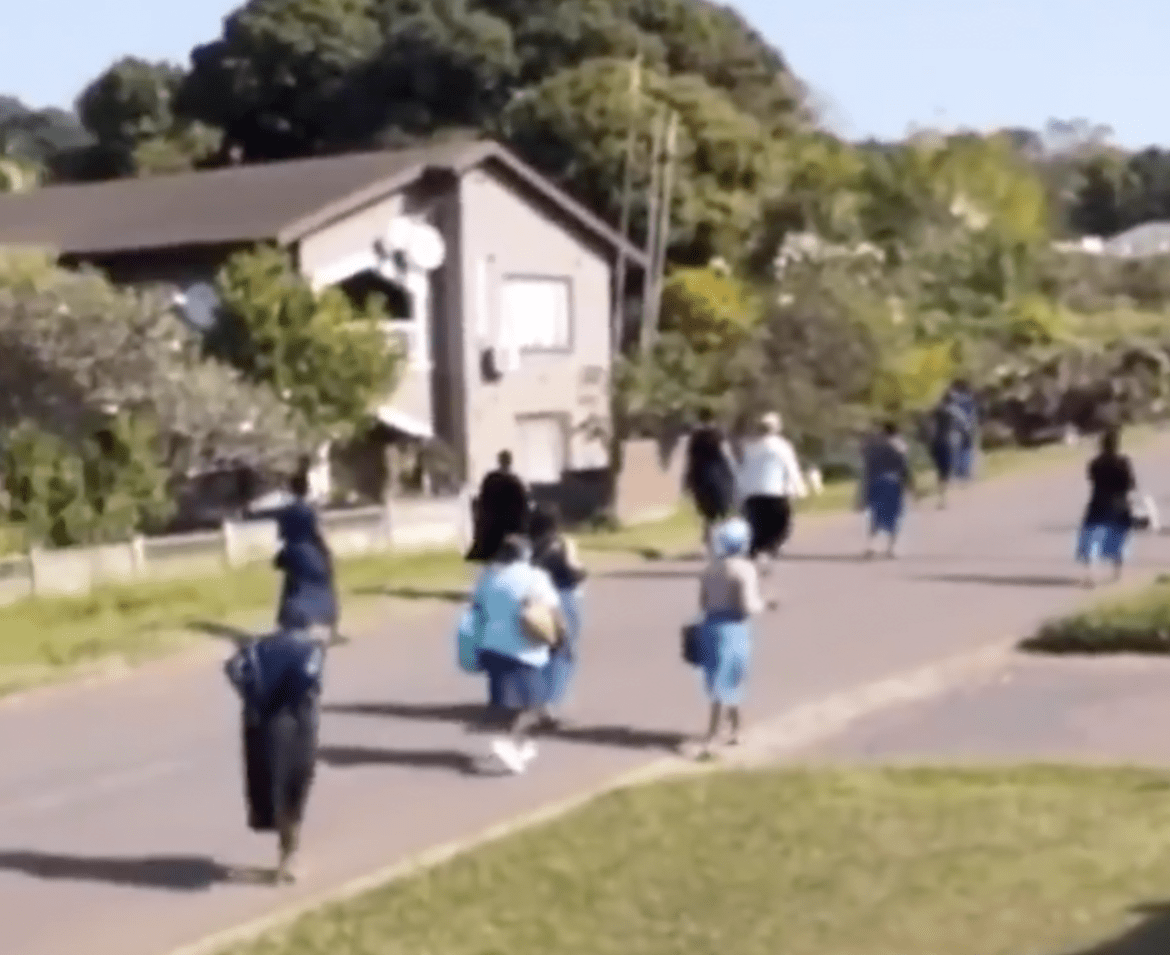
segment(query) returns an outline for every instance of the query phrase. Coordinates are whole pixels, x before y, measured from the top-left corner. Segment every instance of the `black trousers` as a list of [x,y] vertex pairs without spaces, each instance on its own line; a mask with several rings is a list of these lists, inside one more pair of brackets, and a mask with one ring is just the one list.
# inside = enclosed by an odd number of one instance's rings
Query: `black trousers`
[[752,531],[751,554],[753,558],[763,554],[776,554],[789,538],[792,526],[792,511],[789,499],[782,496],[759,495],[749,497],[744,504],[744,516]]

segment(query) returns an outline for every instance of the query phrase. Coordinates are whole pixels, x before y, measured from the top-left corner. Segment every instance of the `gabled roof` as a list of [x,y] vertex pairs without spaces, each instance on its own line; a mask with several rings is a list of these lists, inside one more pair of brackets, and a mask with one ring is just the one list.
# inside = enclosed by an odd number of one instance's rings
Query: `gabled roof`
[[1129,258],[1144,258],[1170,254],[1170,222],[1162,221],[1152,221],[1141,224],[1123,232],[1105,241],[1103,250],[1106,255]]
[[497,163],[520,180],[523,186],[551,204],[595,238],[644,265],[644,253],[626,241],[607,224],[498,143],[464,140],[402,150],[369,152],[244,165],[184,173],[92,183],[50,186],[29,192],[0,195],[0,244],[34,244],[52,247],[61,254],[81,257],[195,246],[213,246],[272,241],[285,245],[295,243],[314,229],[409,186],[431,170],[459,175],[484,164]]

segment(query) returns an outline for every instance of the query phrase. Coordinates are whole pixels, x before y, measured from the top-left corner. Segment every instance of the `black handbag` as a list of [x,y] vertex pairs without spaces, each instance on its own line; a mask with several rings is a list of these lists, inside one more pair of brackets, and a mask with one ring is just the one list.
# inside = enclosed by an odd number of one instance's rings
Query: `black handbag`
[[683,627],[681,633],[681,653],[683,661],[692,666],[699,666],[701,662],[701,647],[702,629],[700,624],[690,624]]

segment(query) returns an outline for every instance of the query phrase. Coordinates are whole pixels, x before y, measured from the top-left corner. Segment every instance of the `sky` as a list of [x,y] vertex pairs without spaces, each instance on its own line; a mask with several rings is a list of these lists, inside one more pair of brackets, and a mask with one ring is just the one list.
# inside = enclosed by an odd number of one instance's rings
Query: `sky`
[[[1170,31],[1170,4],[1163,0],[797,0],[734,0],[733,4],[781,51],[797,75],[811,88],[827,122],[840,134],[853,138],[899,138],[914,126],[986,128],[1013,126],[1041,129],[1050,118],[1085,119],[1110,126],[1123,146],[1170,145],[1170,113],[1160,101],[1160,93],[1170,90],[1170,59],[1163,50]],[[218,35],[222,18],[237,3],[227,0],[21,0],[6,15],[0,41],[0,94],[16,95],[31,106],[69,105],[86,82],[123,54],[185,62],[191,47]]]

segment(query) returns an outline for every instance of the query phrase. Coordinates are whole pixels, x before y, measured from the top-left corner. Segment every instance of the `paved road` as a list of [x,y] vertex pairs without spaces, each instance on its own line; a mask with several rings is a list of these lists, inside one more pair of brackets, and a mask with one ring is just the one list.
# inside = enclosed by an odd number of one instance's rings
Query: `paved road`
[[[439,843],[462,837],[646,763],[702,724],[704,712],[693,674],[678,660],[677,631],[695,605],[694,567],[646,564],[639,570],[592,581],[576,720],[585,729],[547,745],[529,777],[493,779],[467,774],[467,754],[480,751],[484,741],[465,732],[463,720],[482,687],[453,670],[450,630],[454,607],[397,625],[333,654],[330,664],[323,770],[306,831],[310,876],[294,889],[281,890],[229,880],[228,869],[270,864],[271,844],[243,828],[235,704],[217,670],[210,666],[143,676],[0,708],[0,913],[5,950],[28,955],[71,955],[83,944],[87,955],[155,955],[311,895]],[[914,516],[905,559],[891,564],[856,561],[861,536],[855,517],[798,526],[790,560],[776,574],[785,608],[760,633],[752,713],[761,717],[1029,630],[1047,616],[1085,598],[1068,580],[1072,528],[1085,492],[1079,467],[975,488],[944,513],[925,508]],[[1162,498],[1170,491],[1170,441],[1138,459],[1152,490]],[[1152,571],[1170,559],[1170,538],[1147,541],[1136,564]]]
[[1016,658],[996,672],[987,673],[931,701],[896,708],[863,721],[827,743],[796,757],[803,761],[856,764],[974,763],[1059,762],[1170,765],[1170,660],[1133,657],[1095,659]]

